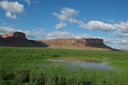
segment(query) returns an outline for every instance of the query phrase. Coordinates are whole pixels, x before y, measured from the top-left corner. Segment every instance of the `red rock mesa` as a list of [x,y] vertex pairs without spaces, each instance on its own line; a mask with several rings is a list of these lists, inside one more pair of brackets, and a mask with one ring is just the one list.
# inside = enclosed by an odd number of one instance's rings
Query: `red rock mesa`
[[103,39],[97,39],[99,38],[93,39],[94,38],[88,39],[82,38],[84,39],[59,39],[45,40],[37,40],[35,41],[45,42],[43,43],[48,42],[57,42],[55,43],[61,42],[59,43],[64,42],[77,43],[95,43],[99,44],[97,43],[102,44],[103,43]]
[[1,38],[5,38],[12,37],[16,37],[25,38],[25,33],[19,32],[13,32],[15,33],[1,35]]

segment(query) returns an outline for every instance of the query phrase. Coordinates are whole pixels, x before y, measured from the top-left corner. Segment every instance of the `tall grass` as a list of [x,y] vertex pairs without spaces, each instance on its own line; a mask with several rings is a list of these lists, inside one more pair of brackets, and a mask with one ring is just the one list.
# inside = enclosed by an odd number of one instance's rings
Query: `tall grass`
[[[128,53],[126,52],[106,51],[99,51],[71,50],[58,49],[38,48],[24,48],[6,47],[0,47],[0,85],[127,85],[128,83]],[[105,61],[111,64],[109,65],[115,66],[116,69],[112,70],[103,70],[91,69],[87,69],[77,66],[77,69],[73,69],[70,64],[59,63],[50,61],[46,61],[46,59],[56,59],[61,58],[64,57],[69,57],[73,59],[84,60],[82,59],[95,60],[104,61],[104,59],[109,58]],[[43,64],[44,66],[41,65]]]

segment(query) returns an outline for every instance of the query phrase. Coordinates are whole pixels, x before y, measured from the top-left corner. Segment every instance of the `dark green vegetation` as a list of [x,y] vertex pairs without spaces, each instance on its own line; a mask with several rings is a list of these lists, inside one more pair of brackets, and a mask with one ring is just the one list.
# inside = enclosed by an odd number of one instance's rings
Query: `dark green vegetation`
[[[96,51],[78,50],[56,49],[42,48],[28,48],[4,47],[0,47],[0,85],[127,85],[128,83],[128,52],[106,51]],[[63,57],[67,57],[72,59],[83,60],[97,60],[102,62],[103,61],[107,62],[110,65],[115,67],[115,70],[104,70],[86,69],[81,67],[77,67],[79,68],[74,70],[73,69],[69,64],[63,64],[63,63],[56,66],[55,62],[50,61],[46,61],[46,59],[59,59]],[[41,67],[42,63],[45,66]]]

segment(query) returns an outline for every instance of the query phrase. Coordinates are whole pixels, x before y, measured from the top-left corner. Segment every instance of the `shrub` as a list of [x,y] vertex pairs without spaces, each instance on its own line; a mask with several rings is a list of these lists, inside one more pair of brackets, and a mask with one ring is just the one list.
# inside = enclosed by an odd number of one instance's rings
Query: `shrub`
[[41,55],[44,56],[44,54]]
[[16,70],[15,76],[16,80],[20,81],[21,82],[29,82],[29,76],[30,70],[26,69],[18,69],[20,70]]
[[6,80],[13,79],[14,76],[13,73],[8,70],[5,70],[8,68],[2,68],[4,67],[0,66],[0,79],[2,80]]
[[44,76],[42,71],[38,70],[33,70],[30,74],[29,78],[30,80],[30,84],[39,85],[44,85]]
[[58,57],[60,56],[56,54],[52,54],[52,57]]

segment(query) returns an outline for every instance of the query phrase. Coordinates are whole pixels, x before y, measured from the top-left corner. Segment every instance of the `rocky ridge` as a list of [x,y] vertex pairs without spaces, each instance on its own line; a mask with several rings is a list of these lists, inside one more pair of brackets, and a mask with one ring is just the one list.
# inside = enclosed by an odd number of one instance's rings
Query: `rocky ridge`
[[25,36],[25,33],[19,32],[13,32],[15,33],[8,34],[0,35],[0,46],[5,46],[18,47],[33,47],[36,45],[34,45],[30,42],[29,41]]
[[73,49],[88,50],[114,50],[116,49],[111,49],[113,48],[107,46],[103,43],[103,39],[97,39],[99,38],[92,39],[94,38],[86,39],[85,38],[79,39],[60,39],[44,40],[29,40],[25,37],[25,33],[19,32],[13,32],[15,33],[0,35],[0,46],[9,46],[24,47],[45,47],[52,48],[67,49]]

